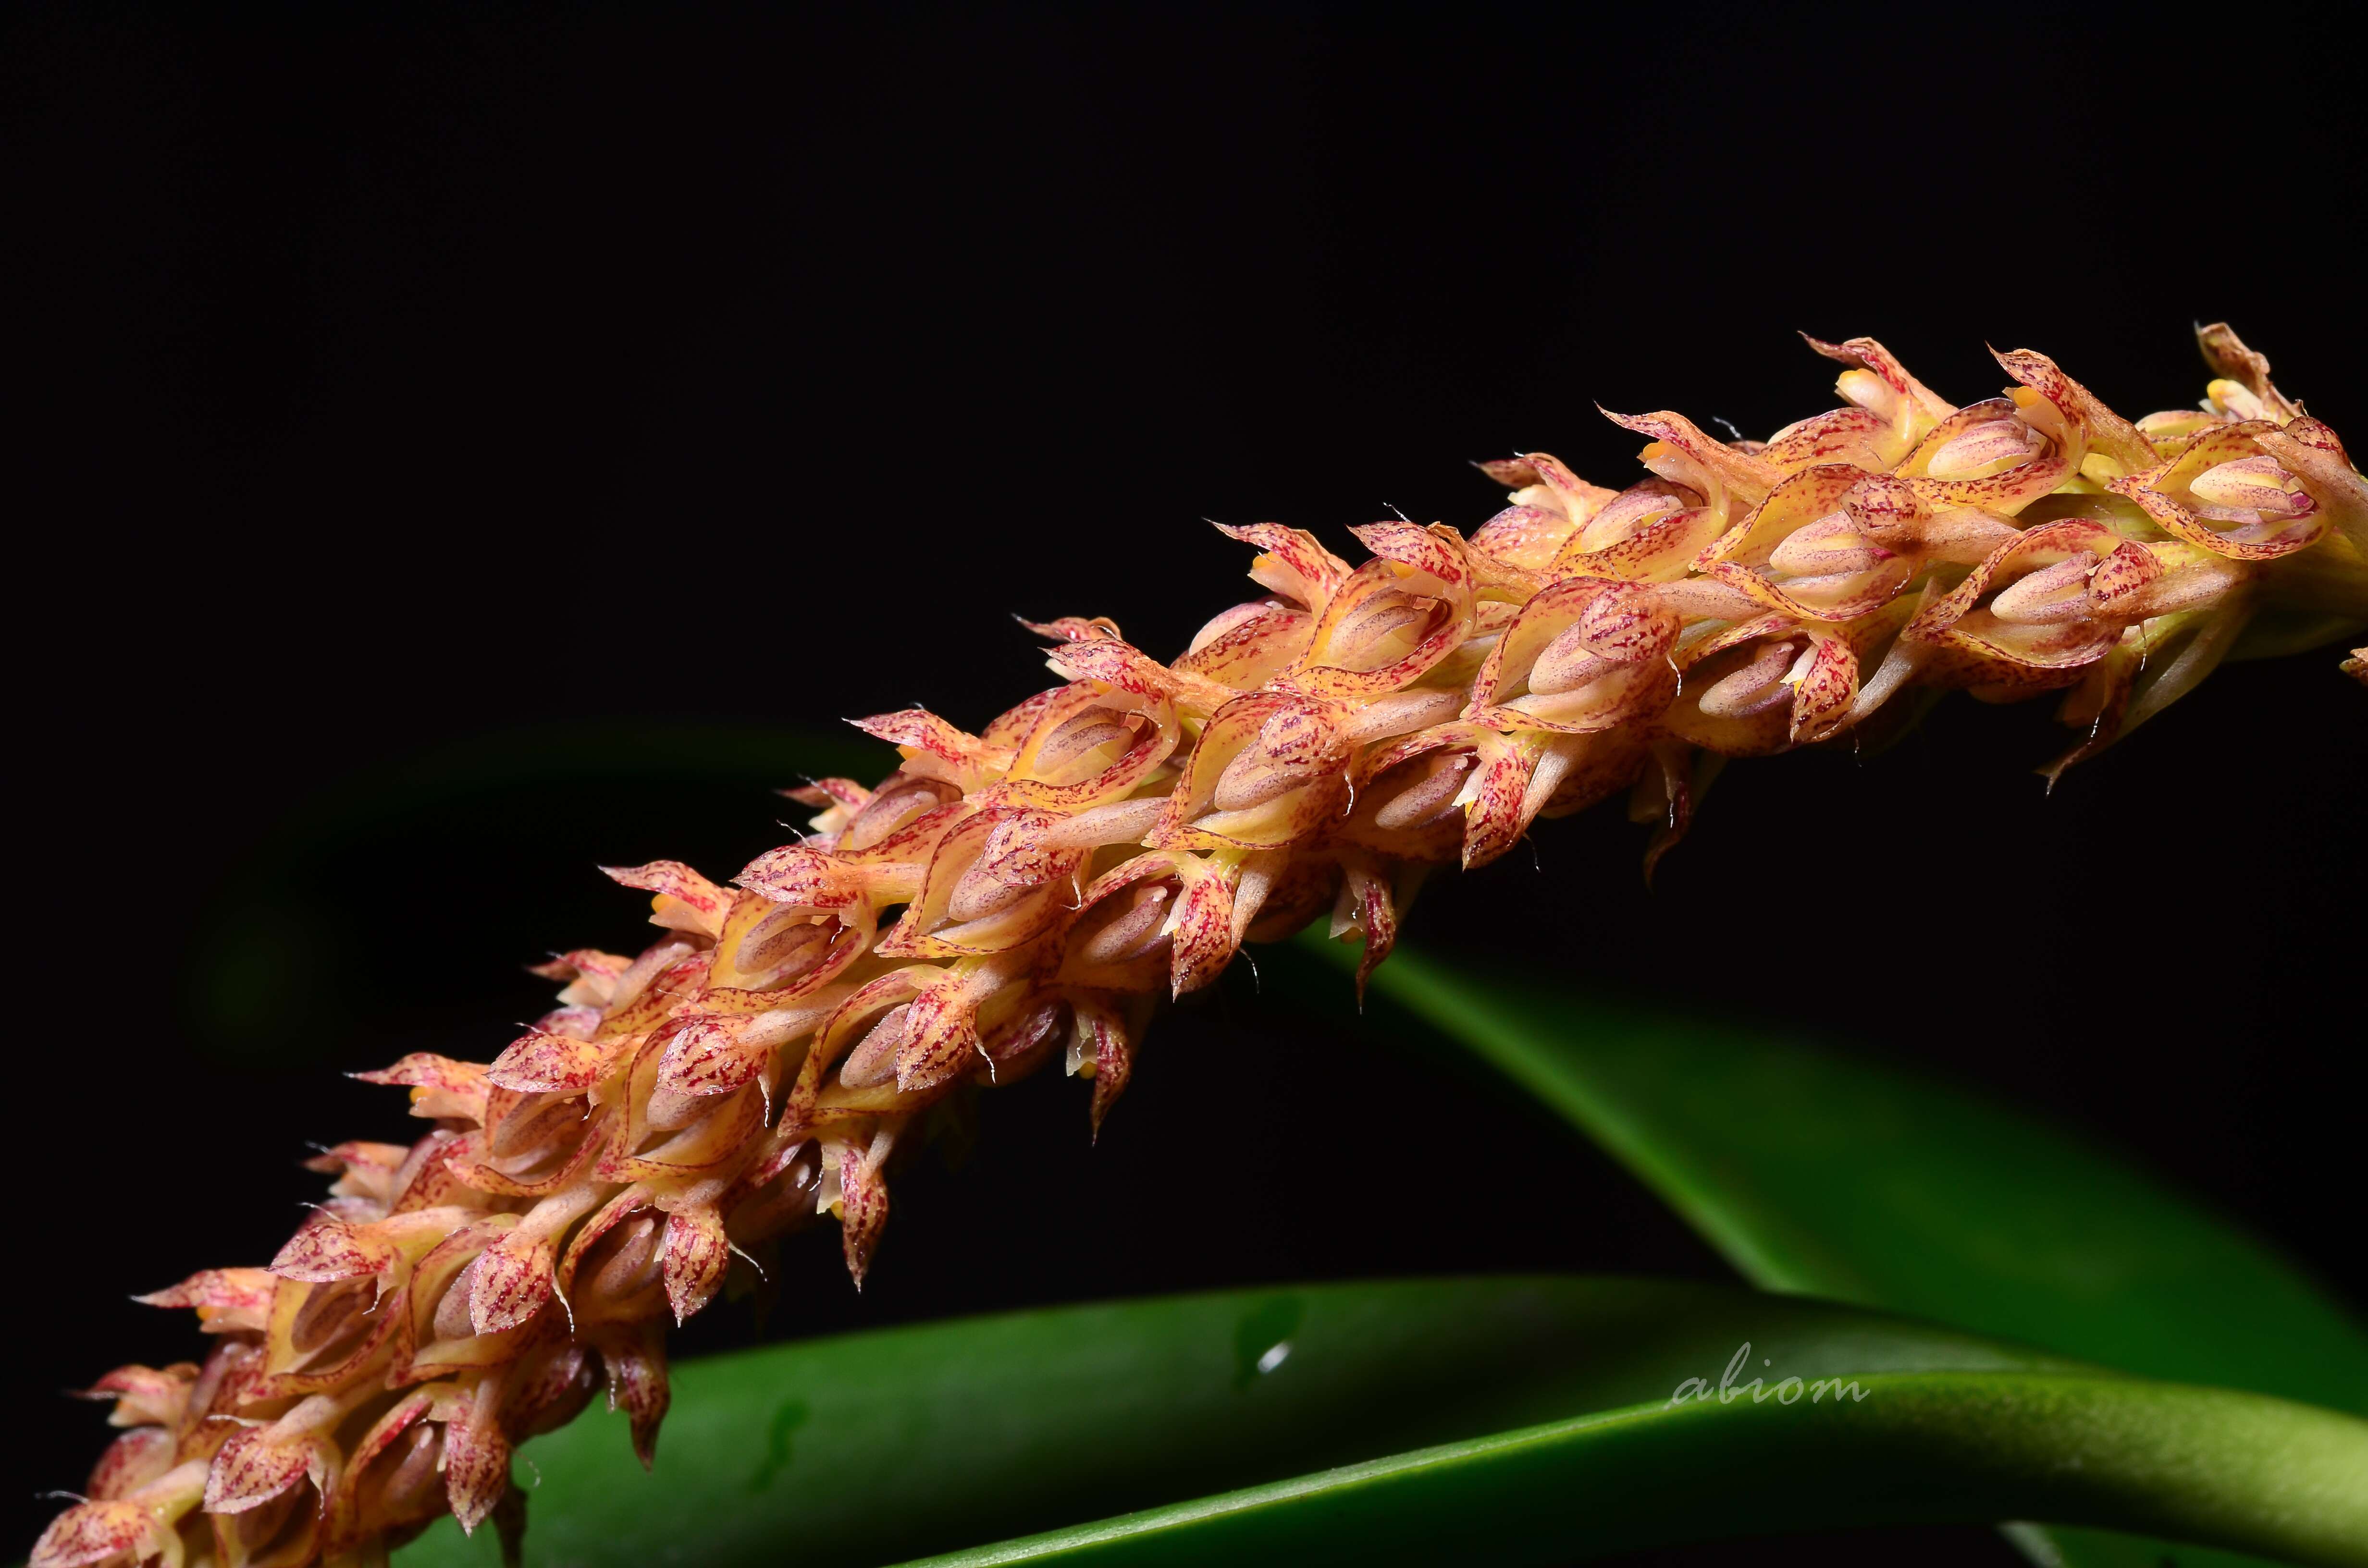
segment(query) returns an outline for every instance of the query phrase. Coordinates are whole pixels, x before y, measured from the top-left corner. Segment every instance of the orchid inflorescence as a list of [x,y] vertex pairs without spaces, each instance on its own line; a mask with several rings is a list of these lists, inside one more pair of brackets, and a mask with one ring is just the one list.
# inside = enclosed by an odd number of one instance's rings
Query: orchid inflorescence
[[[215,1346],[202,1365],[120,1368],[93,1387],[124,1431],[32,1553],[35,1568],[157,1562],[228,1567],[375,1562],[444,1512],[517,1533],[513,1445],[574,1418],[603,1382],[647,1463],[668,1401],[663,1330],[756,1274],[767,1244],[827,1213],[859,1287],[889,1212],[883,1170],[964,1087],[1011,1083],[1054,1061],[1090,1083],[1095,1130],[1121,1096],[1155,1003],[1213,983],[1246,940],[1276,940],[1328,914],[1332,935],[1361,944],[1359,983],[1387,956],[1416,885],[1439,864],[1484,865],[1550,818],[1626,790],[1656,858],[1681,835],[1723,760],[1884,732],[1950,687],[2001,701],[2057,690],[2079,740],[2049,771],[2091,756],[2190,689],[2222,659],[2308,648],[2368,624],[2368,490],[2331,430],[2276,391],[2264,360],[2220,325],[2200,335],[2215,378],[2201,408],[2126,422],[2040,354],[2003,354],[2007,395],[1952,407],[1869,338],[1811,346],[1841,365],[1842,406],[1759,441],[1717,441],[1673,413],[1611,417],[1644,437],[1648,479],[1614,494],[1540,452],[1480,465],[1513,494],[1474,535],[1394,520],[1355,530],[1372,558],[1354,568],[1303,531],[1270,524],[1223,529],[1253,548],[1260,597],[1222,612],[1164,665],[1099,619],[1043,623],[1061,681],[971,734],[920,709],[857,721],[904,759],[876,788],[832,778],[790,792],[817,812],[809,836],[759,857],[725,887],[665,860],[609,874],[650,894],[660,939],[633,957],[575,950],[537,971],[564,983],[556,1006],[488,1065],[417,1053],[364,1079],[405,1086],[432,1129],[414,1145],[347,1142],[313,1160],[332,1192],[268,1267],[206,1270],[143,1301],[195,1310]],[[2368,682],[2368,648],[2344,666]]]

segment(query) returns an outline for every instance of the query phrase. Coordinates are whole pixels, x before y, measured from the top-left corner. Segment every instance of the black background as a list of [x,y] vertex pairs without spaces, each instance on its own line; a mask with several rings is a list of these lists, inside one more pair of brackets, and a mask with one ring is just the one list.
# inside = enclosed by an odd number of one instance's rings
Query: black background
[[[883,771],[885,752],[826,735],[829,720],[921,701],[972,727],[1049,680],[1011,614],[1108,613],[1162,657],[1246,589],[1247,555],[1200,521],[1282,519],[1327,537],[1388,512],[1476,527],[1498,495],[1464,460],[1543,447],[1601,483],[1629,483],[1636,444],[1592,410],[1677,407],[1759,434],[1830,404],[1831,370],[1790,335],[1874,334],[1957,402],[2003,384],[1983,345],[2041,347],[2132,416],[2201,394],[2189,323],[2227,316],[2337,430],[2368,440],[2358,64],[2308,6],[2202,29],[2149,11],[1514,10],[1087,8],[396,13],[17,9],[2,42],[10,397],[20,997],[10,1080],[18,1164],[8,1408],[47,1437],[7,1502],[6,1540],[28,1540],[103,1440],[97,1414],[52,1401],[59,1384],[193,1349],[186,1324],[123,1301],[205,1264],[263,1262],[296,1220],[305,1140],[407,1136],[399,1096],[336,1077],[419,1048],[484,1058],[547,991],[517,968],[555,946],[632,944],[639,906],[590,869],[672,854],[721,877],[785,836],[767,787],[823,767]],[[1763,1022],[1975,1084],[2078,1128],[2273,1238],[2359,1304],[2357,1056],[2363,700],[2326,654],[2235,668],[2048,797],[2031,769],[2060,745],[2046,711],[1951,703],[1902,748],[1737,765],[1648,895],[1617,809],[1546,828],[1528,854],[1425,894],[1413,939],[1610,993]],[[993,1100],[970,1162],[908,1176],[870,1290],[853,1297],[826,1243],[795,1248],[778,1335],[1108,1294],[1295,1278],[1528,1267],[1723,1272],[1632,1183],[1504,1091],[1379,1040],[1342,1003],[1313,1015],[1258,993],[1239,965],[1212,1001],[1165,1018],[1102,1146],[1087,1148],[1083,1091],[1043,1079]],[[2009,1561],[1981,1530],[1804,1542],[1827,1561]],[[754,1332],[727,1306],[685,1337],[715,1347]],[[1840,915],[1845,951],[1791,937]]]

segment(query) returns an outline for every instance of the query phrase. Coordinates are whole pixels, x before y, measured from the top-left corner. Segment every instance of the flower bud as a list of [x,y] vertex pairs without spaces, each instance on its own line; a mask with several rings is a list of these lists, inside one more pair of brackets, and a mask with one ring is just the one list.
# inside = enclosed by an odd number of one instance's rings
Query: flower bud
[[991,794],[1015,803],[1076,811],[1123,798],[1146,779],[1175,749],[1178,734],[1172,706],[1163,698],[1144,698],[1093,683],[1078,682],[1056,693],[1018,748],[1009,772]]
[[[1517,459],[1481,463],[1482,471],[1511,490],[1510,505],[1482,527],[1471,540],[1472,549],[1520,569],[1535,572],[1548,568],[1581,530],[1592,525],[1618,493],[1580,481],[1558,460],[1545,453],[1531,453]],[[1614,528],[1611,540],[1626,538],[1630,529]]]
[[144,1564],[159,1559],[168,1562],[185,1560],[186,1551],[178,1527],[184,1517],[201,1504],[208,1465],[201,1460],[176,1467],[146,1486],[121,1498],[86,1500],[65,1511],[48,1527],[32,1549],[27,1568],[113,1568],[121,1563]]
[[2263,420],[2216,427],[2195,437],[2175,458],[2112,483],[2110,488],[2137,503],[2156,524],[2180,540],[2231,560],[2268,561],[2308,548],[2327,533],[2328,519],[2299,477],[2264,449],[2261,437],[2277,434],[2275,426]]
[[2009,517],[2076,474],[2078,462],[2032,416],[2044,407],[2049,425],[2061,425],[2053,407],[2039,399],[2028,403],[1999,397],[1968,405],[1941,419],[1893,473],[1907,481],[1918,496],[1935,508],[1976,508]]
[[1312,697],[1348,700],[1368,699],[1405,688],[1454,652],[1466,636],[1474,610],[1474,580],[1463,540],[1451,528],[1420,529],[1406,524],[1378,524],[1354,531],[1376,556],[1336,588],[1317,620],[1307,649],[1286,677],[1292,687]]
[[1680,623],[1649,591],[1603,579],[1579,578],[1554,584],[1531,599],[1504,633],[1475,680],[1471,720],[1494,726],[1582,734],[1637,722],[1660,710],[1676,690],[1677,672],[1669,661]]
[[1342,812],[1351,749],[1339,708],[1286,692],[1252,693],[1227,703],[1207,723],[1152,837],[1162,847],[1256,849],[1287,845],[1327,825]]
[[1315,631],[1315,616],[1304,608],[1284,601],[1270,599],[1235,606],[1205,623],[1195,634],[1186,653],[1173,663],[1177,671],[1209,680],[1237,691],[1254,689],[1267,683],[1303,657]]
[[1849,367],[1838,380],[1835,390],[1852,406],[1819,415],[1781,429],[1758,455],[1766,463],[1788,472],[1818,465],[1841,464],[1876,472],[1893,468],[1952,408],[1915,379],[1882,345],[1870,338],[1854,338],[1839,345],[1804,336],[1816,352]]

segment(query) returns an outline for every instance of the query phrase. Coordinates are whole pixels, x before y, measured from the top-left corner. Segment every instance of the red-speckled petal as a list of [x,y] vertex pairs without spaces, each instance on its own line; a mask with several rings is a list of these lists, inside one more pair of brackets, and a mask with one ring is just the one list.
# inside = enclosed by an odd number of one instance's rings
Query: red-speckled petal
[[2080,430],[2089,447],[2110,461],[2105,473],[2133,474],[2153,467],[2160,456],[2135,426],[2110,409],[2089,390],[2067,375],[2048,357],[2027,349],[1995,354],[1999,364],[2017,382],[2041,394]]
[[1094,681],[1140,699],[1166,700],[1201,712],[1212,711],[1234,695],[1231,688],[1189,670],[1180,671],[1166,666],[1131,645],[1115,639],[1102,639],[1057,646],[1047,660],[1048,665],[1069,681]]
[[479,1335],[495,1335],[523,1326],[548,1304],[552,1296],[557,1257],[550,1239],[513,1229],[484,1250],[472,1268],[469,1306],[472,1324]]
[[2082,617],[2033,626],[2005,621],[1984,605],[2002,587],[2029,572],[2069,559],[2109,557],[2123,540],[2112,529],[2081,518],[2032,528],[1996,551],[1954,589],[1919,609],[1902,634],[1905,638],[1967,651],[2007,666],[2030,670],[2067,671],[2100,659],[2120,640],[2121,624]]
[[2292,473],[2322,511],[2330,526],[2341,533],[2362,558],[2368,560],[2368,481],[2356,470],[2337,433],[2322,422],[2306,416],[2296,416],[2281,429],[2261,431],[2253,437],[2263,451]]
[[1796,685],[1789,724],[1789,739],[1796,744],[1825,738],[1848,716],[1859,690],[1858,663],[1849,645],[1837,638],[1816,638],[1810,658]]
[[1131,1081],[1136,1043],[1123,1018],[1112,1010],[1095,1004],[1083,1004],[1078,1010],[1078,1027],[1087,1032],[1094,1070],[1089,1114],[1091,1133],[1097,1141],[1103,1123]]
[[1063,616],[1043,623],[1021,619],[1020,624],[1032,632],[1056,642],[1077,642],[1104,639],[1122,640],[1121,630],[1115,621],[1106,617],[1087,619],[1076,616]]
[[860,1290],[889,1215],[888,1188],[878,1169],[888,1142],[884,1135],[875,1137],[868,1147],[849,1142],[836,1145],[839,1155],[836,1168],[840,1188],[843,1257],[856,1288]]
[[176,1544],[173,1531],[146,1507],[131,1501],[100,1500],[80,1504],[61,1514],[34,1544],[27,1568],[112,1568],[120,1563],[146,1563],[174,1550]]
[[350,1075],[362,1082],[384,1085],[405,1086],[412,1088],[413,1114],[430,1118],[483,1120],[487,1086],[486,1065],[457,1061],[429,1052],[414,1052],[384,1069],[356,1073]]
[[279,1278],[314,1283],[378,1276],[393,1268],[398,1256],[397,1247],[364,1228],[356,1226],[332,1212],[314,1212],[276,1256],[268,1271]]
[[1212,983],[1229,964],[1238,946],[1233,933],[1233,889],[1225,875],[1199,857],[1184,857],[1183,895],[1177,907],[1171,930],[1170,994],[1178,997]]
[[94,1501],[120,1500],[156,1481],[173,1466],[177,1451],[177,1437],[161,1426],[142,1426],[125,1431],[108,1447],[85,1483],[85,1493]]
[[2248,347],[2226,322],[2197,327],[2198,345],[2214,375],[2237,382],[2254,396],[2271,416],[2283,422],[2300,416],[2302,408],[2280,392],[2271,379],[2271,364],[2266,357]]
[[1698,476],[1729,491],[1745,506],[1756,505],[1772,490],[1784,475],[1774,464],[1711,437],[1683,415],[1666,411],[1627,416],[1601,409],[1607,418],[1625,430],[1648,437],[1653,444],[1646,449],[1644,461],[1656,472],[1663,472],[1654,460],[1664,450],[1680,457],[1691,475],[1663,474],[1691,484]]
[[1349,564],[1325,549],[1310,533],[1269,522],[1241,527],[1214,524],[1226,537],[1252,545],[1261,552],[1253,563],[1249,575],[1260,585],[1287,596],[1310,612],[1321,612],[1332,595],[1349,574]]
[[324,1479],[329,1460],[317,1438],[286,1441],[276,1437],[273,1426],[245,1426],[233,1432],[216,1454],[206,1483],[203,1506],[211,1514],[233,1515],[254,1509],[310,1479],[317,1485]]
[[109,1425],[120,1427],[147,1424],[177,1425],[185,1412],[199,1369],[193,1363],[182,1362],[160,1369],[135,1364],[117,1368],[85,1390],[75,1391],[75,1397],[92,1400],[114,1400],[116,1407],[108,1416]]
[[666,1040],[657,1075],[660,1088],[689,1098],[734,1091],[757,1081],[770,1057],[770,1046],[744,1038],[732,1019],[692,1013],[674,1019],[666,1030]]
[[680,1210],[668,1216],[658,1253],[666,1291],[677,1324],[680,1324],[703,1308],[723,1286],[731,1256],[723,1219],[713,1208],[701,1205]]
[[962,731],[926,710],[916,708],[849,721],[856,728],[896,745],[909,765],[919,765],[967,790],[992,781],[1009,762],[1008,753]]
[[1330,935],[1338,939],[1358,939],[1362,945],[1355,981],[1360,1006],[1372,973],[1385,960],[1395,943],[1398,927],[1396,901],[1390,879],[1383,868],[1359,856],[1343,856],[1345,880]]
[[464,1534],[471,1533],[495,1511],[511,1489],[512,1446],[498,1419],[498,1384],[487,1380],[455,1410],[446,1425],[446,1482],[450,1507]]
[[519,1091],[582,1091],[597,1083],[613,1055],[609,1044],[539,1032],[524,1035],[507,1047],[485,1072],[486,1081],[495,1086]]
[[203,1269],[170,1288],[133,1298],[137,1301],[156,1307],[194,1309],[199,1314],[201,1328],[208,1333],[258,1331],[265,1327],[277,1281],[268,1270],[259,1268]]
[[645,1470],[653,1466],[658,1432],[671,1399],[661,1323],[651,1321],[631,1328],[620,1327],[598,1336],[595,1341],[606,1371],[610,1408],[628,1415],[634,1452]]
[[1806,467],[1784,478],[1762,504],[1754,508],[1694,559],[1691,569],[1701,573],[1722,562],[1755,568],[1764,564],[1772,551],[1797,528],[1832,514],[1842,503],[1843,497],[1868,476],[1857,469],[1840,463]]
[[621,885],[655,893],[653,923],[679,929],[695,929],[712,936],[721,932],[730,895],[690,868],[677,861],[661,860],[632,868],[601,867],[602,872]]
[[839,912],[858,907],[864,903],[864,880],[855,868],[827,853],[799,844],[773,849],[755,859],[733,880],[740,885],[776,903],[818,912]]
[[1917,380],[1891,352],[1873,337],[1859,336],[1839,343],[1827,342],[1803,333],[1804,340],[1816,352],[1829,359],[1870,373],[1911,408],[1921,420],[1935,424],[1953,412],[1953,407]]

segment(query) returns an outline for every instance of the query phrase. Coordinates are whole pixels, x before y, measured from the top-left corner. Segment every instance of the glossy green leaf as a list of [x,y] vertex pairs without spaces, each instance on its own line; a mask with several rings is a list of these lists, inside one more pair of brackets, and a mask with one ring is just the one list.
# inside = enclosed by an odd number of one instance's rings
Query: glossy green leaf
[[1845,1398],[1866,1395],[1865,1405],[1812,1404],[1822,1385],[1787,1409],[1774,1403],[1643,1404],[1414,1453],[935,1560],[947,1565],[1010,1563],[1182,1564],[1227,1560],[1300,1563],[1551,1562],[1665,1542],[1851,1524],[1986,1520],[2014,1512],[2118,1523],[2255,1546],[2304,1563],[2368,1563],[2368,1495],[2358,1483],[2368,1460],[2368,1423],[2261,1396],[2131,1380],[1988,1373],[1851,1378]]
[[[1476,1052],[1622,1162],[1757,1285],[1925,1316],[2154,1377],[2247,1389],[2368,1415],[2368,1332],[2272,1251],[2069,1136],[1972,1095],[1833,1053],[1452,970],[1402,949],[1374,977],[1373,994]],[[2163,1545],[2079,1532],[2016,1531],[2018,1542],[2042,1562],[2158,1568]]]
[[[523,1450],[541,1482],[530,1505],[529,1564],[876,1563],[951,1547],[976,1562],[1076,1556],[1130,1561],[1409,1561],[1474,1551],[1510,1562],[1791,1527],[1911,1520],[1975,1520],[2032,1511],[2245,1539],[2320,1563],[2368,1562],[2368,1494],[2341,1499],[2352,1466],[2368,1464],[2368,1425],[2276,1401],[2146,1382],[1934,1326],[1729,1288],[1614,1279],[1478,1278],[1240,1291],[1018,1313],[793,1344],[684,1366],[654,1477],[632,1461],[620,1419],[591,1415]],[[448,1520],[398,1558],[404,1568],[494,1561],[491,1540],[463,1542]],[[1054,1533],[976,1551],[976,1542],[1049,1527]]]

